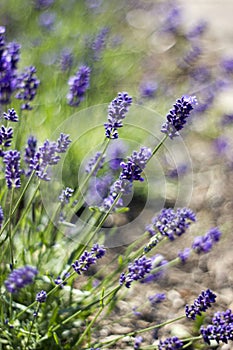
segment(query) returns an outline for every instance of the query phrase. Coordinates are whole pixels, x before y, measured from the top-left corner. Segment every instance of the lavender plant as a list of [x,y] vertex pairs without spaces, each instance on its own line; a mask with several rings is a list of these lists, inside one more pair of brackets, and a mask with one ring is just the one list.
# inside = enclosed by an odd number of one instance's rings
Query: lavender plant
[[[204,93],[201,101],[192,94],[177,93],[185,86],[178,86],[173,108],[169,107],[159,131],[159,138],[143,138],[135,134],[140,139],[139,146],[131,150],[118,145],[124,130],[132,132],[132,125],[127,122],[128,115],[133,114],[136,98],[123,89],[113,98],[116,92],[110,84],[113,78],[106,60],[112,49],[105,41],[112,39],[112,28],[102,25],[97,32],[92,33],[91,58],[89,46],[81,54],[72,49],[72,55],[63,55],[56,78],[50,80],[52,89],[44,78],[41,62],[31,62],[22,72],[18,70],[21,46],[15,42],[7,43],[5,26],[0,27],[0,105],[2,109],[0,133],[1,182],[0,202],[1,290],[0,345],[1,349],[114,349],[118,348],[141,349],[208,349],[210,345],[216,348],[223,343],[230,343],[233,339],[233,317],[230,308],[219,311],[221,304],[217,305],[218,295],[213,283],[199,290],[187,290],[184,281],[176,286],[183,294],[183,300],[179,297],[179,311],[172,311],[166,294],[170,292],[166,280],[174,271],[192,268],[205,259],[227,231],[226,225],[213,225],[207,229],[197,210],[186,207],[165,207],[153,213],[146,226],[139,225],[140,236],[125,247],[110,248],[107,243],[118,231],[117,219],[125,220],[121,228],[129,234],[136,228],[132,225],[128,230],[130,207],[128,200],[146,187],[148,169],[151,162],[157,164],[163,150],[166,155],[166,145],[175,145],[177,139],[192,131],[192,123],[201,111],[210,109],[215,97],[212,89],[217,86],[221,90],[224,84],[216,82],[210,67],[198,67],[201,52],[198,41],[206,30],[206,24],[201,22],[182,35],[180,8],[170,2],[162,3],[156,1],[155,8],[164,14],[160,29],[160,36],[169,34],[177,40],[174,49],[176,70],[169,86],[170,78],[162,80],[158,69],[156,79],[150,78],[151,84],[137,75],[138,84],[141,88],[139,102],[150,104],[153,99],[161,99],[162,107],[164,94],[171,100],[172,91],[179,82],[176,78],[181,72],[187,77],[186,92],[194,84],[200,83],[200,76],[204,73],[211,86]],[[43,111],[51,122],[47,128],[56,126],[56,118],[67,118],[71,109],[81,109],[101,99],[101,88],[105,81],[100,79],[100,74],[110,76],[106,81],[111,89],[106,95],[112,99],[108,107],[106,119],[98,130],[99,149],[86,163],[83,176],[78,182],[76,172],[69,177],[65,168],[62,188],[52,206],[54,210],[52,217],[48,217],[40,196],[40,189],[45,182],[48,190],[57,193],[57,188],[52,186],[57,167],[66,157],[75,163],[72,152],[80,154],[75,140],[62,129],[56,138],[45,137],[40,141],[40,131],[36,132],[39,124],[43,124],[41,135],[46,129],[45,122],[33,120],[33,113],[37,116]],[[49,40],[57,35],[54,28],[59,28],[57,21],[63,12],[67,13],[73,2],[64,7],[53,1],[34,1],[31,10],[39,30],[46,30]],[[90,25],[98,12],[106,11],[105,6],[97,5],[91,0],[77,6]],[[51,113],[49,103],[50,93],[56,95],[59,89],[61,96],[56,96],[56,104]],[[188,331],[174,333],[173,325],[182,323]],[[52,21],[46,20],[50,6],[59,13],[52,15]],[[223,69],[229,73],[231,60],[222,62]],[[140,305],[128,312],[130,303],[139,300]],[[66,92],[60,87],[59,76],[62,70],[61,84],[66,84]],[[226,117],[221,121],[229,126],[232,118]],[[77,43],[82,47],[80,36],[73,34]],[[71,71],[79,57],[76,72],[73,76]],[[130,4],[124,4],[126,13],[132,10]],[[88,149],[92,142],[84,132]],[[180,58],[179,41],[185,48]],[[31,124],[30,133],[26,134],[26,124]],[[60,46],[65,47],[62,34]],[[33,49],[39,53],[38,42]],[[35,97],[40,106],[33,105]],[[130,328],[120,326],[130,323]],[[143,313],[149,308],[149,316]],[[200,225],[205,226],[200,234]],[[123,63],[121,69],[126,72]]]

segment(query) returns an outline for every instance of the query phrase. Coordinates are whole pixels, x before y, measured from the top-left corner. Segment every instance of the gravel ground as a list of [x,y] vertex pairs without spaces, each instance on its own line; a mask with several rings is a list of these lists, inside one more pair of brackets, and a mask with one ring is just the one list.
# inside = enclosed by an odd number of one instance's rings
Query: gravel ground
[[[185,242],[173,242],[166,247],[166,258],[174,258],[179,250],[192,242],[194,236],[203,234],[211,227],[217,226],[221,227],[223,235],[221,240],[210,253],[202,256],[194,256],[191,261],[182,266],[175,267],[168,271],[165,277],[157,283],[147,285],[138,283],[130,290],[125,299],[120,302],[117,311],[113,316],[112,321],[117,323],[104,323],[97,335],[97,339],[108,340],[120,334],[143,328],[183,314],[186,303],[191,303],[203,289],[211,288],[217,295],[217,301],[215,306],[207,312],[207,320],[217,310],[222,311],[228,308],[233,309],[233,268],[232,239],[233,223],[232,219],[233,205],[233,175],[232,170],[224,160],[216,156],[210,141],[197,132],[188,137],[186,141],[193,164],[194,186],[190,206],[197,214],[197,223],[193,225]],[[233,1],[228,0],[216,1],[211,0],[190,2],[181,1],[188,22],[194,22],[199,18],[205,18],[210,23],[210,40],[213,50],[219,50],[225,54],[233,55],[233,24],[232,20],[233,6]],[[141,344],[158,344],[157,336],[161,338],[172,335],[183,336],[193,334],[193,323],[186,320],[166,327],[160,330],[143,335],[145,341]],[[146,302],[147,297],[156,293],[166,293],[167,299],[160,306],[153,308]],[[232,91],[229,91],[218,100],[220,105],[224,103],[229,109],[233,110],[233,104]],[[129,340],[126,336],[116,347],[109,347],[109,349],[132,349],[132,345],[129,346]],[[233,344],[215,345],[215,349],[228,350],[233,349]],[[136,315],[131,310],[136,307],[140,314]],[[203,349],[210,349],[207,344]]]

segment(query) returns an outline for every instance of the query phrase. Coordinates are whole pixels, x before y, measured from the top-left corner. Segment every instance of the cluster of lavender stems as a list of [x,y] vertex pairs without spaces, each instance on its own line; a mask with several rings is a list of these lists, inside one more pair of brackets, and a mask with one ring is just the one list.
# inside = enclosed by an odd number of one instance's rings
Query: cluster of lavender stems
[[[154,256],[150,259],[145,255],[154,248],[160,240],[159,236],[169,238],[171,241],[184,234],[192,222],[196,220],[195,214],[189,208],[180,208],[176,211],[169,209],[163,209],[160,214],[153,218],[151,225],[147,226],[146,230],[154,240],[152,245],[146,250],[144,250],[144,254],[128,264],[128,272],[120,274],[120,287],[124,285],[129,289],[133,281],[139,281],[145,284],[161,277],[160,269],[168,263],[163,257]],[[29,137],[24,156],[25,163],[28,163],[30,169],[34,171],[39,178],[49,181],[46,167],[56,165],[60,158],[59,154],[67,152],[70,142],[69,135],[62,134],[56,142],[45,141],[44,145],[37,150],[37,140],[33,136]],[[145,169],[148,161],[155,153],[145,146],[138,151],[134,151],[127,161],[120,162],[121,173],[110,189],[110,196],[112,196],[108,209],[113,207],[118,195],[130,192],[134,181],[143,181],[142,173]],[[194,97],[183,97],[176,102],[167,117],[167,121],[160,130],[172,139],[184,126],[196,101]],[[118,138],[117,128],[122,126],[121,122],[125,117],[124,113],[128,112],[131,101],[127,93],[118,93],[119,100],[114,99],[109,109],[110,114],[109,123],[105,124],[106,138]],[[104,256],[106,249],[98,244],[94,244],[90,251],[82,251],[71,266],[76,273],[80,275],[88,271],[91,265],[96,264],[97,260]],[[227,312],[219,316],[220,321],[217,321],[217,315],[213,320],[213,325],[201,329],[201,333],[205,342],[209,343],[210,339],[226,342],[231,339],[228,328],[224,328],[227,316]],[[15,293],[20,289],[33,282],[33,278],[38,272],[27,266],[23,269],[14,270],[5,283],[6,287],[10,293]],[[20,176],[22,172],[19,168],[20,153],[16,151],[4,152],[4,159],[9,188],[20,186]],[[194,319],[214,303],[216,296],[210,289],[202,292],[191,306],[186,306],[185,312],[187,318]],[[209,252],[213,245],[220,240],[221,233],[217,228],[213,228],[204,236],[195,238],[192,248],[195,253]],[[98,152],[96,156],[90,161],[87,167],[87,173],[96,176],[104,161],[104,152]],[[158,349],[180,349],[184,344],[178,337],[171,337],[159,342]],[[59,200],[62,206],[70,203],[70,199],[74,191],[68,187],[59,195]],[[39,303],[46,303],[48,295],[52,294],[53,290],[49,293],[42,289],[36,294],[35,301]],[[62,287],[66,284],[66,280],[74,277],[74,273],[68,274],[65,281],[61,278],[56,279],[55,284]],[[141,336],[135,337],[134,348],[139,349],[143,340]],[[163,300],[165,296],[159,295],[149,301],[154,305]],[[14,121],[15,117],[14,111],[10,110],[5,118]],[[186,261],[184,252],[179,255],[180,260]],[[216,327],[217,322],[221,323],[221,332]],[[110,123],[115,119],[119,121],[114,124]],[[1,216],[3,222],[3,212]],[[113,291],[118,289],[118,285]],[[2,133],[4,135],[5,128]]]

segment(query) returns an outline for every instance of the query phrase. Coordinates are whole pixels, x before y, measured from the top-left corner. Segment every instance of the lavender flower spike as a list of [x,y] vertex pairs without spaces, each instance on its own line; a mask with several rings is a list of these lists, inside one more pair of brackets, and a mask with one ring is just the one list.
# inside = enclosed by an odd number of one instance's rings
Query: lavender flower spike
[[128,288],[130,288],[132,282],[135,281],[140,280],[144,278],[146,274],[150,272],[152,268],[152,262],[150,258],[145,258],[147,257],[143,256],[139,258],[134,260],[134,262],[129,264],[128,267],[128,274],[122,273],[119,281],[120,285],[126,284],[124,285]]
[[68,84],[70,88],[69,87],[69,92],[67,95],[68,104],[73,107],[77,107],[84,98],[84,96],[86,91],[89,87],[90,81],[90,76],[91,70],[88,66],[82,65],[79,69],[76,74],[69,79]]
[[28,265],[23,267],[13,270],[10,274],[5,282],[5,285],[9,293],[14,293],[18,292],[21,288],[23,288],[27,285],[33,283],[33,281],[38,272],[36,268]]
[[203,337],[203,340],[210,345],[210,341],[213,340],[217,341],[218,345],[220,341],[221,341],[228,344],[228,340],[233,340],[233,314],[232,312],[229,308],[228,310],[221,312],[217,312],[215,313],[213,318],[212,319],[212,324],[208,325],[207,327],[201,326],[200,331]]
[[125,117],[129,109],[129,107],[132,103],[132,97],[129,96],[127,92],[119,92],[117,97],[111,102],[108,108],[108,122],[104,124],[106,137],[112,139],[117,139],[118,137],[118,133],[117,129],[123,126],[122,121]]
[[175,337],[168,338],[163,341],[160,340],[158,348],[158,350],[177,350],[182,348],[183,344],[181,340],[178,337],[174,336]]
[[197,100],[195,96],[182,96],[181,98],[176,100],[176,102],[173,106],[173,107],[170,111],[167,116],[167,122],[162,125],[161,132],[167,134],[172,140],[175,136],[179,136],[179,131],[183,128],[186,123],[186,119],[190,116],[190,112],[193,110],[193,106],[197,104]]
[[205,290],[207,291],[202,291],[201,293],[191,306],[186,305],[185,309],[186,317],[195,320],[195,319],[197,315],[201,315],[201,312],[205,312],[210,306],[211,308],[211,303],[214,303],[216,298],[216,295],[209,289]]
[[76,273],[80,274],[81,276],[82,272],[87,271],[90,267],[91,265],[96,264],[97,260],[98,259],[102,258],[104,255],[106,250],[105,249],[103,246],[99,246],[98,244],[94,244],[90,252],[86,251],[85,250],[81,256],[80,256],[79,260],[76,260],[72,265],[72,266]]
[[221,236],[221,233],[218,228],[212,228],[203,236],[199,236],[194,239],[194,241],[192,245],[192,249],[198,254],[203,253],[207,253],[211,250],[213,245],[218,242]]
[[142,147],[139,152],[134,151],[130,157],[128,157],[128,159],[127,163],[123,162],[121,163],[122,171],[119,178],[121,180],[125,179],[131,182],[135,180],[143,181],[144,180],[141,176],[141,174],[145,167],[147,162],[151,156],[152,154],[151,149],[146,147]]
[[16,150],[12,150],[5,152],[4,156],[3,161],[6,165],[5,172],[5,177],[8,188],[11,189],[12,187],[19,188],[21,185],[20,176],[21,172],[20,167],[20,154],[21,153]]

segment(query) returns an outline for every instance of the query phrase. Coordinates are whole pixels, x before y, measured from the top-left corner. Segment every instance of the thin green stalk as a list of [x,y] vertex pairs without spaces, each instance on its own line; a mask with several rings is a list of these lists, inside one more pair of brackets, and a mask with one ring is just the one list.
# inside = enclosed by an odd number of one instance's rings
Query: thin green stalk
[[14,255],[13,248],[12,231],[12,225],[11,221],[12,217],[12,208],[14,193],[14,187],[12,187],[11,192],[10,206],[9,215],[9,222],[8,220],[9,225],[9,229],[8,234],[9,240],[10,254],[11,268],[13,271],[14,267]]
[[[82,342],[84,338],[91,328],[96,321],[99,316],[102,312],[104,307],[103,300],[101,300],[101,303],[99,311],[97,313],[93,319],[86,328],[85,331],[84,331],[79,339],[75,344],[75,346],[77,346],[82,343]],[[102,298],[104,295],[104,290],[102,293]]]
[[[17,201],[12,211],[11,215],[13,216],[17,209],[25,193],[29,186],[34,175],[35,171],[33,171],[30,176]],[[10,217],[8,217],[8,218],[5,222],[0,231],[0,237],[1,235],[6,228],[10,221]]]
[[157,328],[160,328],[164,326],[175,322],[185,318],[187,316],[183,315],[182,316],[178,316],[178,317],[171,320],[166,321],[162,323],[151,326],[137,331],[133,331],[126,334],[120,336],[112,340],[106,341],[108,342],[99,343],[95,346],[99,347],[104,348],[115,344],[120,340],[127,336],[134,336],[153,330]]
[[[108,138],[104,140],[103,145],[103,149],[100,156],[96,162],[92,169],[85,178],[85,179],[81,185],[79,187],[77,191],[73,197],[73,202],[78,199],[81,193],[85,193],[84,189],[89,180],[98,167],[101,160],[104,154],[105,153],[110,141]],[[79,210],[83,203],[83,202],[84,201],[80,202],[80,199],[74,207],[73,206],[73,211],[76,212]]]
[[[24,348],[25,350],[29,349],[29,343],[31,336],[33,327],[35,322],[36,316],[34,316],[32,323],[30,328],[28,337],[27,342]],[[38,314],[40,306],[39,302],[38,304],[39,304],[36,311],[36,315]]]

